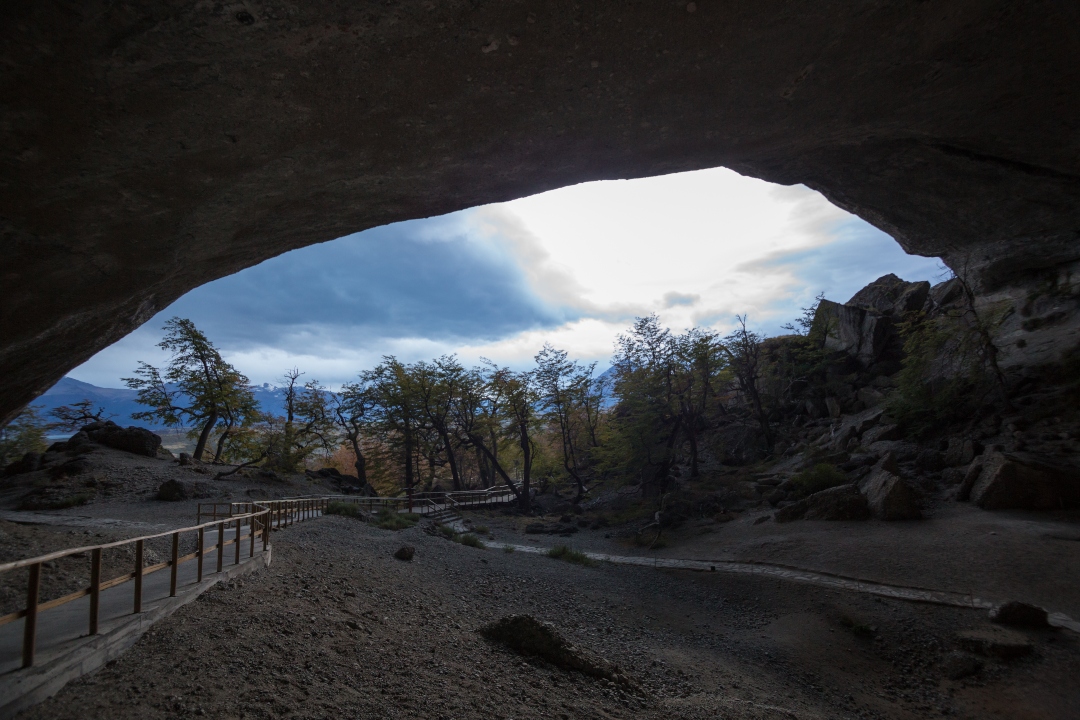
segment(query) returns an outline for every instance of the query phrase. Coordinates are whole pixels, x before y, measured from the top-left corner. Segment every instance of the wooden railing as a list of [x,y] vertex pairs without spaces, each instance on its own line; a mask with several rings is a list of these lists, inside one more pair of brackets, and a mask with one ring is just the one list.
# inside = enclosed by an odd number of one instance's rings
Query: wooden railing
[[[277,500],[222,503],[199,503],[197,511],[197,525],[161,533],[96,545],[64,549],[32,558],[0,564],[0,574],[23,568],[29,569],[25,608],[0,617],[0,627],[23,618],[22,668],[33,666],[35,658],[38,614],[85,597],[90,596],[88,624],[89,635],[98,635],[101,592],[133,580],[132,613],[142,612],[143,577],[165,569],[171,570],[169,597],[176,597],[179,565],[192,560],[197,561],[196,584],[203,581],[204,559],[209,550],[216,550],[216,572],[222,572],[226,546],[235,546],[233,564],[240,564],[244,540],[248,541],[248,557],[255,557],[256,541],[261,541],[263,552],[269,547],[269,530],[287,527],[295,523],[321,516],[332,502],[347,502],[368,510],[387,509],[429,515],[447,508],[496,504],[515,500],[513,493],[506,485],[486,490],[415,494],[403,497],[318,496]],[[40,597],[41,571],[44,563],[88,553],[90,557],[90,581],[88,586],[63,596],[42,602]],[[133,571],[108,579],[102,579],[102,551],[134,545]],[[144,567],[144,543],[160,538],[171,538],[171,554],[168,560]],[[187,533],[198,533],[197,550],[180,557],[181,536]],[[205,539],[207,527],[217,533],[216,542],[207,549]]]
[[[233,564],[240,564],[245,539],[248,546],[248,558],[255,555],[257,542],[261,542],[264,552],[269,545],[269,533],[272,527],[283,527],[317,515],[326,505],[318,499],[303,499],[249,503],[244,513],[228,513],[231,504],[199,504],[198,520],[211,516],[211,521],[180,529],[97,545],[64,549],[32,558],[0,564],[0,574],[23,568],[28,568],[28,576],[25,608],[0,617],[0,627],[23,618],[22,668],[33,666],[35,658],[38,614],[85,597],[90,596],[88,624],[89,635],[98,635],[101,592],[133,580],[132,613],[140,613],[142,609],[144,577],[164,569],[170,569],[169,597],[176,597],[178,568],[181,564],[194,560],[198,562],[195,583],[203,582],[204,560],[209,551],[216,550],[216,569],[210,573],[223,571],[225,547],[234,546]],[[42,564],[72,556],[90,554],[90,581],[88,586],[66,595],[42,602],[40,596]],[[108,579],[102,579],[102,551],[134,545],[133,571]],[[171,537],[171,554],[168,560],[144,568],[144,549],[146,541]],[[197,533],[198,538],[196,551],[179,556],[181,536],[188,533]],[[208,549],[205,536],[208,528],[217,533],[216,540]]]

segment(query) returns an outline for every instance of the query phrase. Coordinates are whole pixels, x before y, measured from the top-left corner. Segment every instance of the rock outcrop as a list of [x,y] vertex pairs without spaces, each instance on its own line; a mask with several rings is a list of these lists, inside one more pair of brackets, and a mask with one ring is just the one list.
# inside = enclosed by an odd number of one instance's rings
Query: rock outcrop
[[855,485],[847,484],[817,492],[778,511],[774,516],[775,522],[782,523],[800,519],[836,521],[851,520],[864,520],[870,518],[870,510],[866,499]]
[[86,433],[90,441],[123,451],[148,457],[156,457],[161,445],[161,437],[143,428],[132,426],[123,428],[111,421],[101,421],[85,425],[80,432]]
[[969,496],[972,502],[986,510],[1023,509],[1043,510],[1080,505],[1080,483],[1073,468],[1056,466],[1045,459],[1019,453],[1004,453],[992,450],[980,457],[978,475],[972,479]]
[[920,495],[907,481],[887,469],[879,469],[859,483],[859,488],[865,497],[870,511],[875,517],[885,520],[913,520],[922,518]]
[[[73,12],[68,4],[46,1],[0,5],[0,45],[7,60],[0,81],[4,121],[0,123],[0,232],[4,247],[0,310],[0,423],[71,369],[135,328],[189,289],[286,251],[384,224],[500,201],[589,180],[638,177],[720,166],[782,184],[803,183],[891,234],[909,252],[940,257],[968,273],[980,294],[1015,308],[1009,362],[1055,355],[1076,330],[1075,289],[1063,279],[1080,257],[1080,173],[1072,111],[1080,82],[1074,42],[1060,29],[1077,25],[1073,3],[1021,3],[1004,12],[994,3],[960,1],[943,14],[934,3],[893,5],[808,4],[795,11],[787,2],[588,4],[578,7],[456,2],[364,6],[327,0],[238,10],[223,3],[118,6],[106,12]],[[1027,300],[1047,279],[1059,279],[1055,291]],[[857,313],[845,323],[862,330],[867,314]],[[870,360],[880,347],[873,342],[857,351]],[[865,333],[880,340],[875,319]]]

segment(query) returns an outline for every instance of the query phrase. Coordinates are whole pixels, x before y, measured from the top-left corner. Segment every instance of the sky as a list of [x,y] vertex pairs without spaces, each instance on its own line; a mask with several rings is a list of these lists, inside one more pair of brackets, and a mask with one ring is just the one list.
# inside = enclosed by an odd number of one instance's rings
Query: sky
[[505,203],[484,206],[442,216],[393,224],[294,251],[190,291],[140,328],[69,373],[71,377],[103,387],[120,387],[141,360],[161,366],[169,359],[158,347],[164,322],[174,316],[190,318],[240,370],[256,384],[275,383],[293,366],[334,388],[391,354],[408,362],[454,353],[467,365],[485,358],[519,369],[527,368],[545,341],[602,370],[608,367],[616,338],[639,317],[654,313],[675,332],[701,325],[724,333],[732,328],[736,314],[749,314],[749,327],[774,336],[820,293],[842,303],[874,279],[891,272],[906,280],[940,280],[939,260],[907,255],[891,237],[803,186],[779,186],[719,168],[636,180],[585,183]]

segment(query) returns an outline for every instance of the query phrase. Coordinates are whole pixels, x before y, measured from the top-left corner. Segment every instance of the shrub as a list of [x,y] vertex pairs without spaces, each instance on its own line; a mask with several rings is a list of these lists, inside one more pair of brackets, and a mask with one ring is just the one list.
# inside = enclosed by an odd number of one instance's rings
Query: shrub
[[385,509],[380,511],[376,519],[376,526],[381,529],[397,531],[414,527],[420,518],[419,515],[408,513],[400,513]]
[[484,544],[475,534],[467,533],[460,536],[459,542],[464,545],[480,549],[486,548]]
[[817,492],[848,483],[846,475],[830,463],[819,463],[795,476],[792,482],[792,491],[795,497],[803,498]]
[[474,528],[473,531],[478,534],[489,535],[490,532],[487,526],[480,525]]
[[557,545],[549,550],[547,554],[548,557],[586,566],[595,566],[596,562],[590,558],[583,552],[574,550],[565,545]]
[[325,513],[329,515],[337,515],[356,518],[362,518],[362,512],[360,508],[357,504],[340,501],[331,501],[327,507]]
[[504,553],[510,554],[514,552],[515,552],[515,548],[513,546],[509,545],[505,545],[503,548]]
[[447,525],[438,525],[436,528],[437,533],[446,539],[453,541],[458,541],[458,533],[451,527]]

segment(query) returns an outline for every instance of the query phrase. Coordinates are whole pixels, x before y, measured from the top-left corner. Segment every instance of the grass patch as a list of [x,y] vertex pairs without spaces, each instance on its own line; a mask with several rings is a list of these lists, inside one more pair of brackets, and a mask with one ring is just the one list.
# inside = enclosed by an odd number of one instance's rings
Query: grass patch
[[376,519],[376,526],[381,529],[397,531],[407,529],[414,527],[419,520],[421,516],[410,513],[399,513],[384,509],[380,511]]
[[337,515],[346,517],[361,518],[362,512],[358,504],[341,501],[331,501],[324,512],[329,515]]
[[447,525],[437,525],[436,530],[438,534],[446,539],[456,542],[458,541],[458,533],[451,527]]
[[548,557],[586,566],[595,566],[597,563],[582,552],[574,550],[565,545],[557,545],[547,552]]
[[481,525],[474,528],[473,531],[478,534],[486,535],[490,535],[489,527]]
[[505,545],[503,548],[503,552],[507,554],[511,554],[511,553],[515,552],[515,548],[513,546],[509,545]]
[[460,536],[459,542],[464,545],[480,549],[485,548],[485,544],[481,541],[479,537],[471,533],[467,533]]
[[795,498],[803,498],[820,491],[848,483],[849,481],[846,475],[833,465],[828,463],[818,463],[812,467],[799,473],[792,479],[792,490]]

